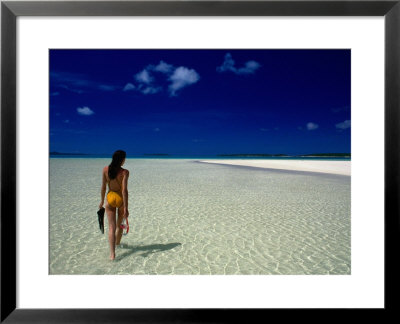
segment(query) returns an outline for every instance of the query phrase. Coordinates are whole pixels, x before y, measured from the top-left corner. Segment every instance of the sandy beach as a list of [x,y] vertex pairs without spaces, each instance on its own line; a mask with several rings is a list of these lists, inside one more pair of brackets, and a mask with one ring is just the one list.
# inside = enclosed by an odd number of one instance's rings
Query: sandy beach
[[294,171],[315,172],[319,173],[334,174],[349,176],[351,175],[351,161],[332,161],[300,160],[203,160],[198,162],[238,166],[243,166],[270,169],[289,170]]
[[[173,159],[128,159],[124,166],[130,171],[129,186],[130,233],[122,238],[122,246],[117,249],[115,262],[109,261],[108,224],[105,220],[105,235],[100,232],[97,218],[101,181],[100,172],[110,159],[92,158],[51,158],[50,162],[49,261],[49,274],[76,274],[195,275],[294,275],[351,274],[351,268],[351,181],[351,177],[301,172],[261,172],[258,168],[223,166],[212,163],[199,163],[195,160]],[[301,165],[301,161],[268,161],[281,167],[284,162],[288,165]],[[266,165],[266,161],[242,161],[248,165]],[[349,162],[327,162],[328,165],[349,165]],[[308,165],[325,164],[320,160]],[[231,163],[241,163],[237,159]]]

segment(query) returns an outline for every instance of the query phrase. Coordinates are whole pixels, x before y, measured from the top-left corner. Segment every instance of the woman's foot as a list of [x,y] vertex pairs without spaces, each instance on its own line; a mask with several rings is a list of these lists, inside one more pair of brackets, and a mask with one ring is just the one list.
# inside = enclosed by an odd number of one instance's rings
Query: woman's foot
[[115,258],[115,254],[111,254],[110,256],[110,260],[114,260]]

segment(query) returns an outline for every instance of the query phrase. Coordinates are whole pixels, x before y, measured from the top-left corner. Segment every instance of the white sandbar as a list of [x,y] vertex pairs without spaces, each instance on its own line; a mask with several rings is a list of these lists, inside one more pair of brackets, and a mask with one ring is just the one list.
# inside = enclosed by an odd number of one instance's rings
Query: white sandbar
[[273,169],[288,170],[297,171],[316,172],[323,173],[344,175],[349,176],[351,175],[351,161],[337,161],[295,160],[238,160],[203,160],[198,162],[209,163],[238,166],[256,167],[260,168]]

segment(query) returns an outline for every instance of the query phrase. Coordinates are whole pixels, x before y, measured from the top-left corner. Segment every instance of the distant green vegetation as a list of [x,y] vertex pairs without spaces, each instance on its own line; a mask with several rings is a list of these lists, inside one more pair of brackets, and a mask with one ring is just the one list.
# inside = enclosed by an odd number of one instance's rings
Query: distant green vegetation
[[316,154],[299,155],[302,157],[351,157],[351,153],[314,153]]
[[[252,158],[261,157],[259,158],[266,157],[294,157],[292,158],[299,157],[330,157],[347,158],[351,158],[351,153],[321,153],[307,154],[299,155],[277,154],[262,154],[244,153],[239,154],[218,154],[217,157],[247,157]],[[58,152],[52,151],[54,152],[50,152],[50,156],[94,156],[93,154],[83,153],[78,153]],[[171,156],[170,154],[164,153],[146,153],[142,156],[160,156],[162,157]]]
[[79,153],[66,153],[54,152],[50,152],[50,155],[89,155],[91,154]]
[[227,157],[351,157],[351,153],[319,153],[309,154],[297,155],[277,154],[257,154],[246,153],[242,154],[220,154],[216,156]]
[[169,156],[169,154],[161,153],[156,153],[152,154],[142,154],[145,156]]
[[289,155],[283,154],[220,154],[216,156],[236,157],[289,157]]

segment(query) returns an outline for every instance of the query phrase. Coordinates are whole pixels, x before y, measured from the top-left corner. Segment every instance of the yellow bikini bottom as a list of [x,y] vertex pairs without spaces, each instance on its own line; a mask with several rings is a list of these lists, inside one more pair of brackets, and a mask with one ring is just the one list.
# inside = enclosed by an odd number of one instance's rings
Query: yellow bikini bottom
[[107,199],[108,203],[111,207],[118,208],[122,206],[123,200],[122,196],[117,192],[113,191],[109,191],[107,195]]

